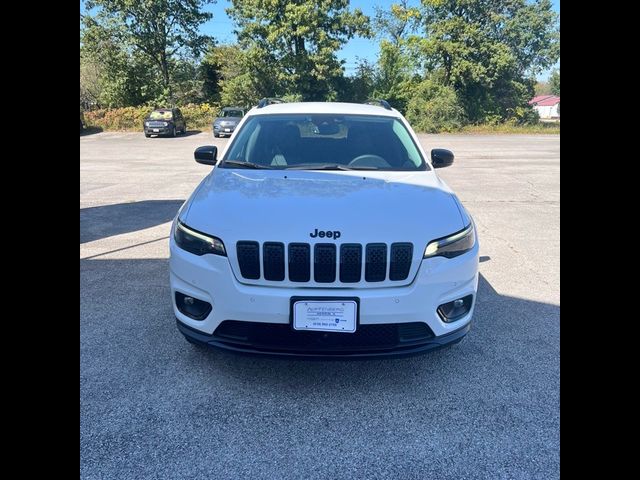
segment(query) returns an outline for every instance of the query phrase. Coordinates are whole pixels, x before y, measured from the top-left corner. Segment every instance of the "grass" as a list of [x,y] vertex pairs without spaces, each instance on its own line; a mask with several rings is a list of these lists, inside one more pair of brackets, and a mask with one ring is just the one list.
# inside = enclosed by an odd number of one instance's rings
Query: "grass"
[[509,124],[487,125],[469,125],[462,128],[458,133],[481,134],[560,134],[560,122],[541,122],[534,125],[517,125]]

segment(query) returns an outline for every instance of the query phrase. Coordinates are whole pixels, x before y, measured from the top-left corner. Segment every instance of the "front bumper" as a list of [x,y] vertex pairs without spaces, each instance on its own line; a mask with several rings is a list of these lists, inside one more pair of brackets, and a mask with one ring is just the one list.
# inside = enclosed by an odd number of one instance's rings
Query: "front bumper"
[[[343,358],[347,357],[402,356],[426,352],[461,340],[468,331],[474,310],[478,279],[478,243],[468,253],[452,259],[437,257],[423,260],[414,281],[407,286],[357,289],[349,288],[296,288],[249,285],[238,282],[232,271],[227,257],[212,255],[196,256],[177,247],[171,237],[170,246],[170,278],[172,302],[179,329],[191,341],[238,352],[270,355]],[[290,326],[290,301],[294,296],[315,297],[359,297],[359,325],[356,333],[293,332]],[[213,310],[202,320],[195,320],[178,311],[175,301],[176,291],[210,303]],[[449,323],[443,322],[437,312],[438,305],[472,294],[473,301],[470,311],[460,319]],[[388,330],[387,340],[382,341],[374,333],[368,337],[374,340],[369,345],[366,339],[358,339],[357,333],[377,329]],[[221,332],[228,322],[245,323],[250,332],[244,334]],[[400,332],[410,325],[426,327],[425,333],[411,336]],[[316,334],[312,337],[295,336],[299,333]],[[272,331],[256,335],[266,328]],[[337,342],[338,337],[344,344]]]
[[[471,322],[455,331],[438,337],[404,340],[400,335],[395,344],[360,346],[345,345],[336,348],[336,344],[329,341],[337,336],[352,335],[348,334],[313,332],[298,332],[291,330],[285,335],[277,335],[279,341],[283,336],[292,337],[298,336],[298,344],[287,344],[262,336],[263,342],[252,342],[252,336],[238,336],[222,333],[207,334],[192,328],[177,320],[178,330],[192,343],[203,345],[236,353],[276,357],[332,358],[339,359],[352,358],[403,357],[421,354],[460,342],[471,328]],[[253,327],[256,322],[243,322]],[[388,329],[388,324],[383,326]]]
[[231,135],[234,131],[237,125],[227,126],[213,125],[213,130],[214,134],[223,135]]
[[172,129],[171,125],[166,127],[144,127],[144,133],[147,135],[167,135],[171,133],[172,133]]

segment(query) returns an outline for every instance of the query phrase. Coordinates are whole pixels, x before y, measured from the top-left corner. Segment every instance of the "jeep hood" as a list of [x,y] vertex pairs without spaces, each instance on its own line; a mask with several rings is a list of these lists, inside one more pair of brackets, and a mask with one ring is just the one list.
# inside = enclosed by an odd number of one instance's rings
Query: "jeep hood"
[[448,235],[464,228],[466,219],[460,209],[453,194],[444,182],[432,171],[414,172],[398,172],[259,170],[214,168],[198,187],[183,209],[181,220],[192,228],[221,238],[229,250],[239,240],[321,243],[332,239],[311,238],[309,234],[317,230],[341,232],[338,243],[413,242],[417,250],[423,249],[430,240]]

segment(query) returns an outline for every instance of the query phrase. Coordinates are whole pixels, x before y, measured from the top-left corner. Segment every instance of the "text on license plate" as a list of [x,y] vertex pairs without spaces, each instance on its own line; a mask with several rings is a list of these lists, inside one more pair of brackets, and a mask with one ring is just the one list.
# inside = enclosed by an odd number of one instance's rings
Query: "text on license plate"
[[293,328],[296,330],[304,330],[334,332],[351,333],[356,332],[357,303],[353,300],[310,301],[303,300],[301,301],[296,301],[293,306]]

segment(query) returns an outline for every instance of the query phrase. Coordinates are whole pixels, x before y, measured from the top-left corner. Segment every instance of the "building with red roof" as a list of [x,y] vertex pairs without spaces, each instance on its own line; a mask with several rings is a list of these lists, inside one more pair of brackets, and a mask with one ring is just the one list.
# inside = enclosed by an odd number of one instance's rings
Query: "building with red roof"
[[547,119],[560,119],[560,97],[553,95],[538,95],[528,102],[539,113],[540,118]]

